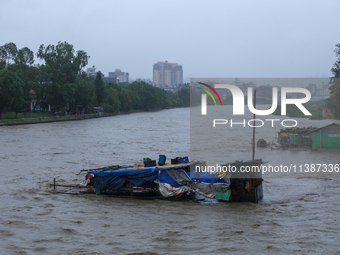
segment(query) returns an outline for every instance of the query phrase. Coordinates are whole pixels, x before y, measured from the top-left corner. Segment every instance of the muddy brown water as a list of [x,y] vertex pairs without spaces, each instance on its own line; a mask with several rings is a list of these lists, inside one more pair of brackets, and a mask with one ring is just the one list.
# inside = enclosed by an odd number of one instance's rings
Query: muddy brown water
[[[300,174],[294,178],[264,178],[264,199],[258,204],[245,203],[229,204],[207,201],[199,203],[151,200],[124,199],[90,194],[54,194],[49,186],[55,177],[60,184],[79,183],[84,177],[76,175],[81,169],[95,168],[108,165],[132,163],[141,163],[145,156],[156,160],[159,154],[165,154],[169,158],[189,155],[190,136],[189,131],[189,108],[183,108],[147,113],[140,113],[104,118],[79,121],[0,127],[0,165],[1,173],[0,190],[1,194],[0,227],[0,254],[128,254],[132,253],[185,254],[247,254],[251,253],[270,254],[340,254],[339,238],[340,234],[340,178],[332,178],[326,174],[313,176]],[[340,163],[339,151],[310,152],[272,151],[266,149],[257,151],[257,156],[264,159],[269,158],[271,162],[301,162]],[[237,154],[233,149],[240,145],[240,141],[234,139],[226,150],[230,155],[229,161],[233,161]],[[326,125],[332,121],[319,121],[299,120],[302,125]],[[271,140],[276,137],[276,130],[261,130],[263,138]],[[248,153],[250,150],[248,137],[248,145],[242,151]]]

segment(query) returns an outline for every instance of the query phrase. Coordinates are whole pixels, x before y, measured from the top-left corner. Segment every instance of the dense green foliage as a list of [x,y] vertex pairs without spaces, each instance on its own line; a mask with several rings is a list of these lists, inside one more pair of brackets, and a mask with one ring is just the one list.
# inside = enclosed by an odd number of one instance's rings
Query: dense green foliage
[[82,69],[88,64],[89,57],[86,52],[81,50],[75,51],[72,45],[66,42],[58,42],[57,45],[40,46],[36,56],[45,63],[33,66],[34,60],[34,53],[26,47],[18,50],[14,43],[8,43],[0,47],[0,119],[1,113],[11,111],[17,114],[21,112],[31,112],[30,103],[32,98],[36,100],[36,104],[42,109],[47,110],[50,105],[53,111],[70,111],[74,113],[81,111],[89,112],[93,111],[93,106],[102,106],[107,113],[129,112],[135,110],[145,110],[162,109],[176,107],[186,107],[190,105],[190,95],[188,87],[183,87],[177,92],[166,91],[143,82],[136,82],[129,84],[125,83],[119,85],[115,83],[107,83],[103,81],[101,72],[98,72],[96,78],[88,77]]
[[333,110],[333,114],[334,118],[339,119],[340,119],[340,44],[337,44],[335,49],[336,57],[338,58],[336,62],[334,64],[331,70],[334,76],[331,80],[331,84],[333,84],[330,86],[331,92],[331,96],[328,101],[330,104]]

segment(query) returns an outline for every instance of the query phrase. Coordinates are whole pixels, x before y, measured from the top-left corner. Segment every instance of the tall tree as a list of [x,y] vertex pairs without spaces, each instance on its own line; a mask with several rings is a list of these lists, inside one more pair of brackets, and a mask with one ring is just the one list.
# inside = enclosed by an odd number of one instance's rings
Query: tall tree
[[93,100],[95,92],[94,82],[92,78],[91,80],[87,77],[80,77],[77,79],[76,86],[75,98],[73,110],[74,111],[76,107],[74,106],[78,105],[82,105],[83,108],[92,108],[93,106]]
[[112,113],[116,113],[120,111],[121,102],[120,102],[117,90],[116,91],[113,87],[109,86],[106,92],[106,96],[103,102],[105,112]]
[[133,105],[132,98],[128,90],[129,89],[123,88],[119,91],[119,97],[121,104],[121,111],[127,112],[133,109]]
[[17,45],[12,42],[8,43],[7,43],[2,46],[0,46],[0,65],[3,69],[4,68],[9,65],[14,63],[17,56]]
[[332,77],[330,82],[332,85],[330,86],[331,92],[331,96],[329,100],[333,109],[333,115],[336,119],[340,119],[340,44],[337,44],[336,47],[335,51],[337,59],[337,60],[334,64],[331,70],[334,76]]
[[75,92],[75,83],[77,78],[81,73],[81,69],[87,65],[89,57],[85,51],[79,50],[76,53],[72,45],[66,42],[58,42],[57,46],[53,45],[49,45],[46,47],[42,44],[39,48],[37,53],[37,57],[45,61],[45,65],[49,67],[48,72],[50,72],[49,76],[51,84],[50,89],[51,96],[50,99],[51,103],[56,107],[60,108],[64,106],[68,100],[74,99],[74,95],[71,94]]
[[154,87],[144,82],[140,81],[131,83],[128,87],[131,92],[132,90],[132,93],[137,94],[140,100],[140,104],[139,109],[142,109],[147,111],[150,110],[157,108],[163,108],[162,106],[164,101],[165,95],[165,94],[164,90],[162,90],[156,87]]
[[186,107],[190,106],[190,90],[188,88],[184,87],[183,87],[178,91],[178,95],[180,100],[180,105],[184,107]]
[[23,47],[25,48],[20,49],[17,53],[14,59],[15,61],[15,63],[25,65],[32,65],[34,62],[34,53],[27,47]]
[[23,61],[24,62],[20,61],[20,62],[11,65],[6,68],[11,71],[16,73],[21,80],[22,82],[22,95],[24,103],[27,107],[26,107],[27,109],[32,99],[30,94],[30,90],[34,87],[38,73],[38,68],[33,66],[29,66],[27,62]]
[[11,104],[10,107],[11,111],[14,111],[15,113],[15,118],[17,118],[17,114],[25,109],[25,106],[27,102],[27,100],[25,97],[24,92],[25,92],[24,88],[24,84],[17,78],[19,77],[14,77],[14,80],[11,86],[12,86],[13,91],[11,96],[12,96],[13,99]]
[[99,106],[103,101],[104,99],[104,93],[105,93],[103,80],[102,79],[102,73],[99,71],[96,76],[94,86],[95,84],[95,89],[97,98],[97,102]]
[[35,69],[37,70],[36,79],[32,87],[36,95],[36,104],[41,106],[40,107],[47,110],[48,105],[51,101],[51,96],[50,92],[51,90],[50,73],[49,68],[51,67],[44,65],[40,65]]
[[10,71],[6,69],[2,69],[4,70],[0,70],[0,120],[2,117],[2,113],[4,109],[13,106],[13,102],[16,100],[22,100],[19,98],[15,98],[15,96],[19,96],[18,95],[15,90],[18,89],[20,90],[21,84],[21,82],[16,73]]

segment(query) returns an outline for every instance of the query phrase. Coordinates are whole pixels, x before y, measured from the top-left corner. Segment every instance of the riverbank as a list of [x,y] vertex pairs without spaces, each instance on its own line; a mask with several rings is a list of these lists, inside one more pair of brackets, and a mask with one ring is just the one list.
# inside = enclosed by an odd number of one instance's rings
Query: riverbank
[[109,117],[113,116],[130,114],[134,113],[145,112],[153,112],[162,110],[164,110],[159,108],[159,109],[150,110],[150,111],[139,110],[126,112],[122,112],[114,114],[103,113],[85,114],[73,115],[61,116],[55,115],[57,116],[37,117],[22,118],[12,119],[1,119],[0,122],[0,126],[11,126],[16,125],[35,124],[52,122],[67,121],[71,121],[88,119],[105,117]]

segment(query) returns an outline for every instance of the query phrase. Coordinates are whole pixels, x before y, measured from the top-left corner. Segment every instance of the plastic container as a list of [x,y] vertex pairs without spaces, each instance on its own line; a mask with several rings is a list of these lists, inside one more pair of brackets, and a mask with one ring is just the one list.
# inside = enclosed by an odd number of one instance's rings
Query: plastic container
[[188,157],[176,157],[175,159],[171,159],[171,164],[178,164],[189,163],[189,161]]
[[148,161],[144,161],[144,167],[151,167],[156,166],[156,160],[146,160]]
[[184,163],[188,163],[189,161],[188,157],[180,157],[182,158],[178,158],[178,162],[179,164]]
[[176,157],[175,159],[171,159],[171,164],[178,164],[178,159]]
[[159,158],[158,165],[164,165],[166,161],[166,156],[164,155],[159,155]]

